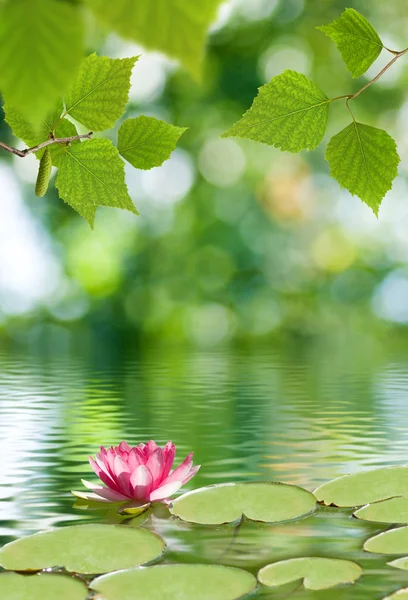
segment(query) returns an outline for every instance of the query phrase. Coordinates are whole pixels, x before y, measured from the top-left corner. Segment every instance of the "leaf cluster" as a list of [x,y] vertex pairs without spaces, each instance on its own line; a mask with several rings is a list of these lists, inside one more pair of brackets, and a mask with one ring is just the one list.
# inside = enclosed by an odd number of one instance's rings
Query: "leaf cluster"
[[[126,209],[137,214],[126,185],[123,158],[136,168],[149,169],[162,164],[170,155],[184,129],[170,125],[153,117],[142,116],[125,120],[118,131],[118,148],[109,139],[99,138],[85,141],[75,140],[70,144],[56,143],[39,150],[36,155],[41,161],[36,190],[39,195],[44,195],[49,179],[51,163],[58,169],[56,184],[60,197],[89,222],[92,227],[97,206],[108,206]],[[39,128],[32,124],[12,105],[5,104],[5,118],[16,136],[20,138],[29,146],[33,147],[47,140],[78,136],[77,128],[73,121],[95,132],[100,132],[113,127],[124,112],[128,99],[132,70],[137,58],[113,59],[93,54],[83,60],[72,84],[63,98],[57,101],[55,107],[41,122]]]
[[367,204],[377,215],[382,200],[397,175],[399,159],[395,142],[386,131],[356,121],[348,104],[380,77],[406,50],[398,52],[385,48],[378,34],[365,17],[353,9],[347,8],[338,19],[327,25],[318,28],[334,41],[348,70],[356,77],[363,75],[378,57],[383,48],[395,56],[386,67],[372,80],[355,93],[331,99],[304,75],[295,71],[286,70],[261,87],[252,105],[239,121],[223,134],[224,137],[234,136],[254,140],[291,152],[314,149],[322,142],[326,128],[330,105],[334,101],[344,99],[353,121],[329,141],[326,152],[331,174],[340,184]]
[[188,0],[167,0],[163,2],[153,2],[149,0],[85,0],[81,2],[61,0],[0,0],[0,90],[7,103],[19,110],[28,121],[35,122],[44,117],[54,106],[56,102],[68,89],[84,56],[86,25],[92,17],[124,37],[139,43],[149,49],[161,51],[171,58],[178,60],[195,78],[199,78],[203,62],[206,34],[222,0],[202,0],[198,3],[193,3]]

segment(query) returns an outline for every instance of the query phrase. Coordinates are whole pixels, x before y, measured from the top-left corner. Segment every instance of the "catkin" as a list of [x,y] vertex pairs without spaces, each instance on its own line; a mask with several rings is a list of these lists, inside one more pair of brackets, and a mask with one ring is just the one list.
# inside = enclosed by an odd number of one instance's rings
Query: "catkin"
[[35,192],[37,196],[42,197],[46,194],[51,174],[52,162],[50,154],[48,148],[46,148],[42,157],[41,157],[37,179],[36,181]]

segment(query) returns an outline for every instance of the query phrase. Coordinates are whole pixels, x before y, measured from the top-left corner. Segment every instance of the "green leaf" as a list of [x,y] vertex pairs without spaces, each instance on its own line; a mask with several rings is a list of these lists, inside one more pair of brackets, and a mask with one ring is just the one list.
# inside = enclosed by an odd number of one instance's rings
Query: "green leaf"
[[251,520],[267,522],[280,522],[299,518],[313,511],[316,507],[314,495],[300,487],[278,483],[253,483],[229,483],[205,487],[185,494],[176,499],[170,507],[171,513],[186,521],[204,524],[219,524],[237,521],[244,515]]
[[292,582],[303,580],[303,584],[306,589],[313,590],[321,590],[330,588],[340,584],[353,583],[362,575],[362,570],[360,566],[355,563],[346,560],[312,557],[305,557],[286,560],[274,563],[266,566],[261,569],[258,574],[259,581],[266,586],[273,587],[280,586]]
[[[38,127],[33,126],[30,122],[26,120],[20,112],[8,105],[4,106],[5,114],[5,119],[11,128],[14,135],[24,141],[27,147],[33,147],[49,139],[52,132],[55,137],[69,137],[77,135],[77,129],[71,122],[66,119],[60,119],[63,109],[62,102],[59,102],[56,106],[40,123]],[[64,148],[57,144],[48,147],[52,160],[53,166],[59,166],[62,159],[65,153]],[[44,153],[45,149],[40,149],[36,154],[37,158],[41,158]]]
[[165,543],[159,536],[145,529],[125,527],[118,525],[85,524],[87,525],[76,525],[39,533],[12,542],[0,548],[0,565],[6,569],[22,571],[35,571],[57,566],[62,567],[71,572],[87,574],[98,574],[148,563],[160,557],[165,549]]
[[358,77],[365,73],[370,66],[378,57],[383,47],[383,43],[375,30],[365,17],[355,10],[351,8],[347,8],[338,19],[327,25],[317,27],[335,42],[340,52],[348,70],[352,73],[353,77]]
[[45,116],[71,83],[83,55],[83,26],[81,9],[66,2],[54,0],[8,0],[0,5],[0,90],[3,94],[5,102],[17,110],[30,122],[36,122]]
[[9,600],[56,600],[86,600],[87,596],[87,589],[83,583],[70,577],[59,574],[40,574],[28,577],[14,573],[2,573],[0,576],[0,582],[1,598]]
[[91,588],[103,595],[104,600],[156,600],[160,599],[195,600],[234,600],[244,597],[256,588],[256,579],[249,573],[240,569],[218,565],[173,565],[154,566],[147,569],[131,569],[97,578],[91,584]]
[[164,161],[168,159],[175,148],[177,142],[180,137],[187,129],[178,127],[166,123],[153,117],[140,116],[136,118],[126,120],[121,126],[118,133],[118,149],[121,155],[131,164],[137,168],[147,170],[161,165]]
[[390,596],[388,596],[382,600],[408,600],[408,588],[405,589],[403,589],[399,590]]
[[[55,130],[55,137],[58,138],[72,137],[78,134],[76,127],[71,122],[66,119],[62,119],[57,126]],[[65,160],[67,144],[57,144],[49,145],[49,149],[54,166],[60,167],[62,163]],[[72,148],[75,145],[80,144],[80,140],[76,140],[70,143]],[[43,150],[41,150],[40,153],[36,153],[37,155],[41,153],[42,154]]]
[[272,78],[270,82],[259,88],[259,92],[251,107],[235,125],[221,136],[228,137],[235,136],[261,142],[292,152],[298,152],[305,149],[313,149],[317,147],[323,138],[326,127],[330,100],[319,88],[304,75],[295,71],[287,70],[281,74]]
[[355,512],[354,516],[359,519],[369,521],[382,523],[399,524],[408,524],[408,497],[396,497],[385,500],[364,506]]
[[83,59],[76,78],[65,97],[66,113],[93,131],[101,131],[111,128],[124,112],[128,99],[132,70],[138,57],[119,59],[111,59],[105,56],[99,56],[93,54]]
[[77,144],[64,148],[65,158],[61,161],[56,183],[60,197],[70,205],[93,226],[94,219],[97,206],[108,206],[125,209],[138,214],[129,195],[125,181],[124,165],[117,150],[108,139],[94,139],[89,141]]
[[152,2],[152,0],[114,0],[86,0],[97,16],[109,27],[116,30],[119,35],[139,42],[149,50],[158,50],[166,54],[171,58],[178,59],[194,78],[199,78],[204,56],[204,48],[207,31],[210,25],[215,19],[218,7],[224,0],[202,0],[198,3],[187,0],[166,0],[162,2]]
[[365,202],[373,211],[377,215],[382,200],[386,193],[391,189],[393,180],[398,175],[398,166],[400,159],[397,152],[395,141],[385,131],[354,121],[331,139],[326,150],[326,158],[329,163],[331,175],[345,188]]
[[328,482],[317,488],[314,493],[318,501],[323,503],[328,506],[333,505],[343,507],[351,507],[369,504],[397,496],[408,495],[408,466],[394,466],[392,467],[384,467],[367,471],[359,472],[347,475]]

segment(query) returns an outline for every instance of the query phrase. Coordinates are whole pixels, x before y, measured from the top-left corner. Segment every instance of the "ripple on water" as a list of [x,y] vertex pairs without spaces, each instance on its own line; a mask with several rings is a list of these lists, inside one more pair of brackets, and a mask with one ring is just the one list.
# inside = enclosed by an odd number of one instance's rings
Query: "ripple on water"
[[[408,364],[405,355],[372,367],[346,356],[333,362],[326,352],[311,358],[262,351],[174,352],[145,351],[145,355],[127,359],[121,366],[94,366],[78,359],[0,356],[0,543],[39,530],[76,522],[102,519],[101,514],[74,509],[70,490],[79,487],[81,478],[94,479],[86,457],[95,453],[101,443],[108,446],[125,439],[130,443],[153,439],[162,444],[171,439],[177,444],[179,461],[192,449],[202,468],[194,482],[194,487],[227,480],[279,480],[312,489],[319,484],[336,476],[370,467],[405,463],[408,455]],[[146,525],[165,535],[171,546],[171,557],[189,562],[222,560],[228,564],[256,569],[269,561],[309,553],[343,556],[359,562],[369,562],[377,573],[383,573],[384,587],[371,575],[353,588],[353,598],[370,598],[368,590],[389,591],[404,583],[402,573],[384,571],[384,560],[361,553],[362,543],[374,526],[353,522],[348,514],[325,512],[299,523],[270,527],[245,524],[232,546],[233,530],[230,526],[213,529],[181,525],[173,520],[152,519]],[[350,597],[333,593],[331,599]],[[304,591],[302,598],[315,598]]]

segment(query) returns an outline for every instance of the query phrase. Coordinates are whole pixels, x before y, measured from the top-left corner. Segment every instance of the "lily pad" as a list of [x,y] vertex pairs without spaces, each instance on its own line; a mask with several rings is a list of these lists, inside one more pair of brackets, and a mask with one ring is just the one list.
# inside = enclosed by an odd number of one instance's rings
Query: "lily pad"
[[143,568],[131,569],[99,577],[92,582],[91,588],[102,594],[105,600],[168,600],[220,600],[234,600],[244,597],[256,589],[257,582],[254,576],[241,569],[219,565],[199,565],[195,564],[185,565],[174,564]]
[[403,557],[388,563],[388,565],[389,565],[398,569],[403,570],[408,570],[408,557]]
[[364,506],[355,512],[354,516],[362,520],[381,523],[398,524],[408,524],[408,497],[397,497],[385,500]]
[[381,554],[404,554],[408,553],[408,527],[401,527],[384,532],[370,538],[364,543],[364,550],[372,553]]
[[130,503],[122,504],[118,509],[118,513],[122,515],[126,515],[137,516],[141,515],[147,511],[148,511],[151,506],[151,503],[141,504],[129,502]]
[[408,588],[406,588],[404,589],[399,590],[390,596],[388,596],[382,600],[408,600]]
[[268,565],[261,569],[258,574],[258,580],[263,584],[270,587],[280,586],[292,582],[303,580],[303,584],[306,589],[313,590],[321,590],[330,588],[340,584],[353,583],[361,576],[362,570],[360,566],[353,562],[345,560],[314,557],[305,557],[286,560]]
[[1,592],[0,597],[9,600],[56,600],[85,600],[87,596],[88,591],[83,583],[70,577],[54,574],[42,574],[31,576],[25,576],[14,573],[4,573],[0,575],[0,588]]
[[393,466],[355,473],[341,477],[324,484],[316,489],[314,493],[318,501],[328,505],[333,505],[343,507],[352,507],[365,505],[398,496],[408,496],[408,466]]
[[137,566],[151,562],[161,556],[165,549],[165,542],[157,535],[147,530],[126,527],[118,525],[87,524],[85,525],[76,525],[39,533],[11,542],[0,549],[0,565],[6,569],[20,571],[35,571],[57,566],[64,567],[67,571],[88,574],[97,574]]
[[231,483],[215,485],[202,488],[186,493],[175,500],[170,507],[171,513],[188,522],[212,525],[234,522],[240,519],[243,515],[252,520],[271,523],[292,520],[310,513],[316,508],[316,501],[313,494],[302,488],[296,486],[278,483],[266,482],[255,482],[251,483]]

